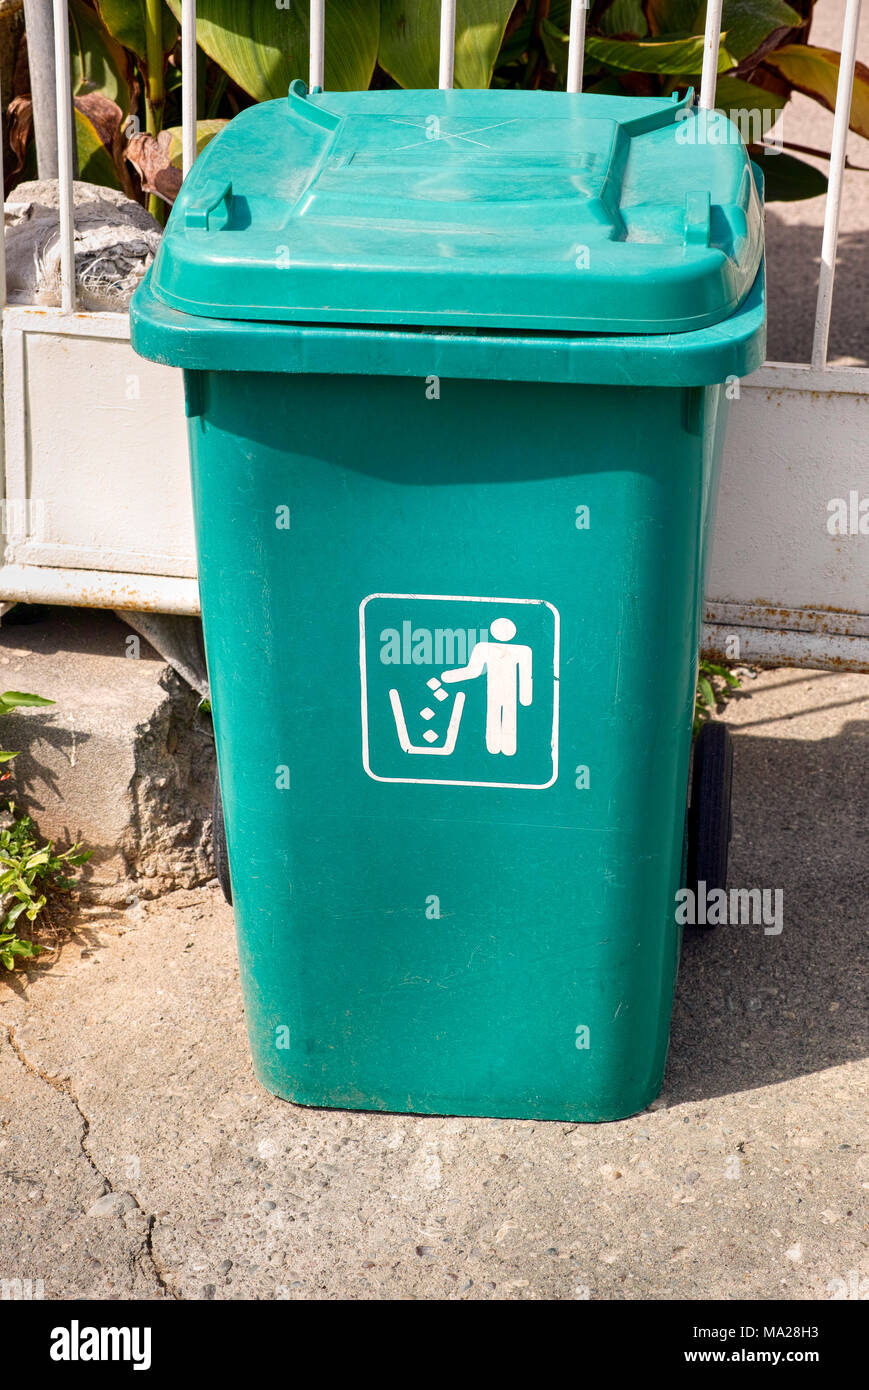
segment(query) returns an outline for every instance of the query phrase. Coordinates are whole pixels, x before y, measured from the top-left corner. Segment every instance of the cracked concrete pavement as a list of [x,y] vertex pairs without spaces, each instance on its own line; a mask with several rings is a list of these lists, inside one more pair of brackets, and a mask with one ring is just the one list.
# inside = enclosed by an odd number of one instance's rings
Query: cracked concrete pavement
[[[78,1216],[77,1203],[82,1202],[86,1217],[123,1217],[123,1234],[113,1225],[109,1228],[106,1246],[112,1253],[112,1263],[125,1265],[127,1278],[124,1285],[129,1297],[146,1297],[155,1283],[164,1295],[168,1291],[153,1257],[151,1235],[155,1218],[146,1215],[132,1193],[116,1193],[95,1162],[89,1147],[90,1122],[81,1106],[68,1077],[50,1076],[26,1057],[13,1027],[6,1028],[10,1050],[34,1085],[30,1087],[15,1086],[16,1099],[28,1109],[37,1108],[57,1142],[57,1155],[62,1158],[49,1173],[8,1171],[3,1176],[11,1180],[14,1197],[25,1197],[25,1207],[56,1221],[64,1200],[69,1203],[67,1210]],[[103,1268],[102,1252],[95,1253],[92,1247],[103,1244],[87,1231],[79,1258],[93,1273]],[[70,1248],[70,1240],[60,1240],[55,1257],[61,1259]],[[40,1088],[47,1086],[63,1101],[52,1104]],[[72,1106],[78,1122],[78,1153],[75,1144],[75,1121],[68,1111]],[[0,1053],[0,1079],[9,1059]],[[38,1233],[30,1232],[31,1247],[39,1241]],[[14,1109],[4,1120],[14,1124]]]
[[230,912],[214,888],[178,892],[120,913],[104,907],[81,909],[75,932],[54,961],[0,982],[0,1278],[43,1279],[45,1298],[158,1299],[818,1299],[869,1294],[866,1032],[860,989],[865,975],[868,676],[798,671],[764,672],[727,714],[736,736],[736,807],[731,884],[784,888],[785,926],[778,938],[746,926],[687,932],[678,989],[669,1065],[662,1098],[648,1111],[619,1123],[595,1126],[319,1111],[291,1106],[268,1096],[253,1078],[247,1052]]

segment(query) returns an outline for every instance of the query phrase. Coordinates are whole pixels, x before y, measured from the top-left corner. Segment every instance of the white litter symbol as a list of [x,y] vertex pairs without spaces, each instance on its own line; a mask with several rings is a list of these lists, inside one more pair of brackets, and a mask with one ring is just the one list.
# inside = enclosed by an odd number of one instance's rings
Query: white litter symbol
[[[512,756],[517,752],[517,702],[527,708],[533,701],[532,651],[529,646],[511,643],[517,627],[509,618],[499,617],[492,622],[489,631],[495,641],[479,641],[474,646],[467,665],[444,671],[440,680],[450,683],[475,680],[485,674],[487,691],[486,748],[490,754]],[[438,735],[430,728],[421,735],[428,746],[413,745],[410,741],[399,693],[394,687],[389,694],[401,749],[407,753],[449,756],[455,749],[465,701],[464,691],[456,694],[444,744],[438,747],[430,746],[437,742]],[[434,678],[425,683],[439,701],[450,698],[438,679]],[[427,721],[435,717],[435,711],[428,706],[418,712]]]
[[[407,754],[449,755],[454,751],[457,739],[466,697],[464,692],[457,693],[450,718],[444,745],[440,747],[413,745],[410,741],[407,731],[406,722],[398,691],[393,688],[388,692],[401,748]],[[427,729],[422,736],[427,745],[431,745],[437,741],[438,736],[433,730]],[[434,717],[434,711],[427,707],[419,712],[425,720]],[[449,698],[444,691],[442,698]]]
[[359,606],[362,748],[363,769],[376,781],[544,789],[553,785],[558,774],[559,611],[547,600],[426,594],[374,593],[363,599]]

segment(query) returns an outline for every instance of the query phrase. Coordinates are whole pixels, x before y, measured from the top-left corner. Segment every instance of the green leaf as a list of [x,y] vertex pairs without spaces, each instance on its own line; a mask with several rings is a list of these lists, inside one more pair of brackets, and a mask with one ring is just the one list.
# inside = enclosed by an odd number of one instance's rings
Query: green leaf
[[[95,127],[86,114],[76,106],[74,111],[79,178],[84,181],[101,186],[122,189],[122,183],[114,161]],[[39,701],[50,705],[53,701]]]
[[723,665],[704,659],[699,662],[699,668],[701,675],[712,676],[724,680],[729,687],[737,689],[740,685],[740,680],[733,672]]
[[[728,76],[723,76],[718,79],[716,90],[716,108],[724,113],[736,125],[740,135],[746,145],[760,145],[771,133],[776,123],[777,114],[787,102],[787,96],[771,92],[739,79]],[[698,73],[692,83],[699,90],[701,79]]]
[[548,20],[544,20],[540,27],[540,36],[546,57],[553,67],[560,82],[566,85],[568,56],[568,36]]
[[0,751],[0,763],[6,762],[20,755],[19,752],[7,751]]
[[609,35],[633,35],[641,39],[649,33],[649,26],[643,9],[642,0],[612,0],[612,2],[601,15],[598,26],[602,33]]
[[45,706],[54,705],[54,701],[31,693],[16,691],[7,691],[0,694],[0,713],[21,706]]
[[12,971],[15,967],[15,961],[12,952],[7,948],[0,951],[0,959],[7,970]]
[[[145,0],[96,0],[97,10],[108,32],[117,42],[133,52],[141,60],[146,60],[146,9]],[[164,4],[162,30],[164,54],[170,52],[178,38],[178,25],[168,9]]]
[[[801,15],[782,0],[724,0],[722,15],[722,29],[727,31],[727,50],[740,60],[754,52],[770,34],[777,30],[787,30],[800,27],[803,23]],[[695,33],[702,34],[705,26],[705,5],[700,4],[693,29]]]
[[698,682],[699,693],[703,703],[710,709],[715,707],[717,703],[716,695],[708,679],[702,676]]
[[26,899],[14,904],[6,915],[3,922],[4,928],[13,926],[21,914],[26,908],[28,904]]
[[73,96],[97,89],[117,104],[125,115],[129,113],[131,104],[130,82],[131,66],[129,57],[123,46],[115,40],[101,23],[95,11],[82,0],[69,0],[70,39]]
[[21,939],[16,939],[12,944],[10,948],[14,956],[30,959],[35,957],[46,948],[36,943]]
[[[798,28],[804,23],[801,15],[783,0],[724,0],[722,15],[722,29],[727,35],[727,50],[739,60],[754,52],[769,35],[776,30]],[[652,35],[664,36],[702,35],[705,29],[706,7],[702,0],[647,0],[646,11]]]
[[[634,72],[680,75],[691,75],[702,69],[703,35],[693,35],[684,38],[669,40],[650,40],[645,42],[589,36],[586,42],[586,54],[608,66]],[[723,44],[726,35],[722,34],[722,45],[719,51],[718,72],[734,66],[734,60]]]
[[[286,97],[291,79],[302,77],[307,79],[309,63],[309,20],[307,4],[294,0],[289,8],[277,8],[273,0],[197,0],[197,34],[201,48],[257,101]],[[326,5],[325,60],[325,86],[334,90],[366,90],[370,82],[376,61],[379,32],[380,0],[334,0]],[[174,14],[180,18],[182,0],[167,0]]]
[[[198,156],[208,144],[229,122],[224,117],[207,120],[201,120],[197,122],[197,131],[196,152]],[[166,127],[171,139],[169,154],[171,164],[179,169],[183,167],[182,126]]]
[[827,177],[813,166],[788,154],[767,149],[760,151],[752,149],[752,159],[761,167],[764,178],[764,201],[796,201],[820,196],[827,191]]
[[[379,60],[382,67],[403,87],[413,89],[438,87],[440,0],[382,0]],[[514,7],[514,0],[464,0],[458,5],[455,53],[455,86],[465,88],[487,88],[510,15]]]
[[[833,51],[806,44],[789,44],[768,53],[763,60],[765,65],[772,68],[798,90],[812,97],[830,110],[834,110],[839,70],[840,55]],[[850,120],[851,129],[869,139],[869,69],[862,62],[856,62]]]
[[646,13],[651,33],[656,36],[665,35],[675,36],[689,34],[694,30],[698,11],[702,0],[647,0]]
[[[780,110],[787,103],[787,96],[761,88],[752,83],[726,75],[719,77],[716,88],[716,107],[728,114],[732,111],[766,111],[771,112]],[[699,73],[696,78],[696,84],[699,89],[700,77]]]

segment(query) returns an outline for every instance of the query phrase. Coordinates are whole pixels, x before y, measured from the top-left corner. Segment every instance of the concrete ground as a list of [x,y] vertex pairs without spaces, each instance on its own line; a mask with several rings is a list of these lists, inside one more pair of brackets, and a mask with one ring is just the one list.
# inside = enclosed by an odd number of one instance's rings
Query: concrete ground
[[859,987],[865,978],[869,676],[781,670],[762,674],[727,714],[736,736],[735,819],[731,884],[784,890],[784,931],[775,937],[748,926],[688,931],[678,988],[668,1072],[662,1097],[648,1111],[622,1122],[598,1126],[331,1112],[292,1107],[265,1094],[252,1076],[241,1008],[231,914],[214,888],[180,892],[118,912],[101,907],[79,912],[72,936],[53,962],[0,982],[0,1278],[44,1279],[45,1297],[225,1299],[821,1299],[869,1295],[866,1032]]

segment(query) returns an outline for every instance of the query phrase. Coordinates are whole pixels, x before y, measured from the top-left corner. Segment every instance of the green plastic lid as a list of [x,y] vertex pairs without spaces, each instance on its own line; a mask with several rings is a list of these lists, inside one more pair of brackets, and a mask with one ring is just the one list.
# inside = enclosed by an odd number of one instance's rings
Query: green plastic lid
[[153,268],[151,291],[161,303],[188,314],[221,319],[634,334],[690,331],[716,323],[733,314],[752,288],[763,252],[762,214],[748,156],[735,127],[720,113],[699,111],[691,101],[509,90],[393,91],[308,93],[304,83],[294,81],[287,100],[262,103],[243,112],[207,147],[181,188]]

